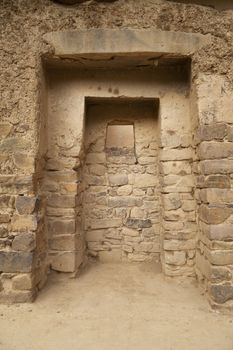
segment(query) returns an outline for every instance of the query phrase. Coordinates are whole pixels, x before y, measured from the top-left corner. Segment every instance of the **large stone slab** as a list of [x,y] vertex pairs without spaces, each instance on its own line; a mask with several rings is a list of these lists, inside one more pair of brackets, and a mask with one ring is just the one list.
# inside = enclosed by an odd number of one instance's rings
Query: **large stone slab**
[[48,33],[43,36],[44,40],[52,46],[54,50],[54,55],[62,57],[92,57],[93,60],[96,57],[102,57],[107,58],[113,54],[117,56],[137,54],[150,57],[154,57],[168,54],[176,56],[189,56],[202,47],[210,42],[210,35],[205,36],[200,34],[193,34],[180,32],[164,31],[153,29],[146,30],[130,29],[90,29],[88,30],[62,31]]

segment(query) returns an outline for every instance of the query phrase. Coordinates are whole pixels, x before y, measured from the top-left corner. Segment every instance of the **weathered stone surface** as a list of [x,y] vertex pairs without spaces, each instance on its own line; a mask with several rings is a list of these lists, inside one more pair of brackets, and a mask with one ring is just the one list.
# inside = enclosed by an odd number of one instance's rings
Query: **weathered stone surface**
[[226,158],[233,157],[233,143],[221,142],[202,142],[199,148],[199,149],[198,153],[201,160],[206,159],[211,159]]
[[0,138],[1,140],[9,135],[13,128],[13,126],[11,124],[7,123],[0,123]]
[[216,124],[203,125],[199,127],[198,134],[200,141],[210,141],[215,139],[218,140],[223,140],[224,138],[227,134],[227,126],[226,124],[218,123],[214,123]]
[[73,195],[64,195],[54,194],[49,197],[48,196],[47,202],[48,206],[54,207],[57,208],[74,208],[75,206],[75,196]]
[[135,229],[131,229],[127,227],[123,227],[122,232],[123,235],[126,236],[136,237],[139,236],[139,231]]
[[221,189],[217,188],[213,189],[214,188],[210,188],[206,189],[202,189],[200,193],[200,197],[203,202],[208,203],[213,203],[211,204],[220,203],[226,203],[228,204],[233,203],[233,190],[229,189]]
[[106,157],[105,153],[88,153],[87,157],[86,158],[86,164],[102,164],[106,162]]
[[140,206],[142,205],[142,201],[140,198],[136,197],[129,196],[127,197],[119,196],[121,197],[109,197],[108,201],[108,205],[115,208],[118,207],[129,207]]
[[206,255],[208,259],[213,265],[217,265],[221,266],[225,265],[229,265],[233,264],[233,251],[231,250],[216,250],[212,251],[206,248]]
[[130,217],[133,218],[141,218],[139,219],[143,218],[141,219],[145,218],[145,211],[143,209],[135,207],[133,207],[130,212]]
[[63,251],[75,251],[76,249],[76,235],[68,234],[63,234],[61,235],[54,235],[49,241],[49,245],[50,249],[54,250]]
[[30,171],[32,172],[34,171],[35,163],[35,157],[31,156],[26,153],[22,153],[23,152],[19,153],[14,153],[13,158],[14,163],[15,165],[18,169],[22,169],[28,172]]
[[233,173],[233,160],[230,159],[226,160],[222,159],[220,160],[209,160],[201,161],[200,163],[200,167],[201,173],[206,175],[213,174],[229,174]]
[[131,194],[132,192],[132,186],[130,185],[123,185],[125,186],[120,186],[117,190],[117,194],[120,196],[127,196]]
[[182,204],[182,200],[181,202],[179,194],[175,193],[170,193],[172,194],[165,194],[163,195],[163,199],[164,209],[167,210],[174,210],[180,208]]
[[224,284],[217,285],[219,284],[214,284],[210,286],[210,293],[216,303],[222,304],[228,301],[229,300],[233,300],[233,284],[228,283],[224,283]]
[[123,220],[114,218],[115,219],[108,218],[110,219],[99,219],[87,221],[85,224],[85,228],[98,229],[116,227],[120,227],[122,223],[122,221]]
[[[105,54],[130,53],[141,52],[152,55],[153,58],[156,53],[163,53],[189,55],[196,50],[209,41],[209,37],[198,34],[193,34],[169,31],[147,30],[124,29],[120,30],[108,29],[98,29],[96,30],[88,30],[52,32],[44,35],[44,39],[54,47],[55,51],[55,55],[68,57],[70,55],[78,57],[79,56],[85,57],[85,55],[93,53]],[[101,45],[97,44],[97,42],[101,42]]]
[[191,162],[189,161],[185,161],[181,160],[183,161],[171,161],[161,162],[160,165],[160,170],[162,174],[166,175],[170,174],[181,175],[187,175],[191,174]]
[[89,168],[90,173],[94,175],[101,176],[105,174],[106,172],[106,167],[104,165],[98,164],[94,164],[96,165],[90,165]]
[[116,174],[112,175],[109,175],[109,181],[110,185],[114,186],[118,186],[127,185],[128,183],[128,175],[126,174]]
[[233,126],[228,126],[227,140],[231,142],[233,141]]
[[32,214],[35,208],[36,203],[37,199],[36,197],[23,196],[19,196],[16,198],[15,205],[15,206],[19,214]]
[[30,233],[22,233],[16,236],[15,237],[12,243],[12,249],[16,251],[22,251],[29,252],[34,250],[36,246],[36,244],[35,233],[34,233],[28,232]]
[[97,242],[104,241],[105,236],[107,232],[107,230],[90,230],[92,231],[87,231],[86,234],[86,241],[89,242]]
[[201,205],[199,209],[199,218],[203,221],[208,224],[219,224],[223,222],[232,214],[233,210],[229,208],[221,207],[209,207],[205,205]]
[[11,153],[15,151],[17,148],[17,151],[21,151],[24,150],[28,151],[30,148],[30,141],[22,137],[18,137],[16,136],[14,137],[9,137],[3,140],[0,145],[0,152],[7,152]]
[[58,235],[61,234],[71,234],[75,232],[75,220],[73,219],[66,220],[62,219],[55,219],[53,220],[49,220],[48,223],[48,230],[50,234]]
[[10,215],[7,213],[0,213],[0,224],[5,223],[11,222],[10,221]]
[[1,209],[5,208],[3,209],[9,208],[13,208],[14,202],[14,196],[6,195],[0,195],[0,207]]
[[219,224],[217,225],[209,225],[207,228],[208,232],[207,230],[209,239],[213,240],[224,241],[233,241],[233,225],[231,224]]
[[163,149],[160,154],[160,160],[163,161],[173,161],[188,160],[192,160],[193,158],[193,152],[191,148],[184,148],[182,149]]
[[31,252],[20,252],[0,251],[0,271],[5,272],[30,272],[32,269],[33,256]]
[[47,171],[46,174],[46,178],[50,181],[52,181],[56,183],[65,182],[77,182],[78,180],[78,174],[76,171],[67,169],[69,170],[50,171]]
[[158,178],[156,176],[148,174],[137,174],[135,175],[134,184],[135,186],[140,188],[153,187],[158,185]]
[[37,228],[37,221],[36,216],[32,215],[20,215],[16,214],[12,217],[11,224],[12,231],[35,231]]
[[12,285],[13,289],[20,290],[28,290],[32,289],[34,285],[33,280],[34,280],[32,275],[30,274],[20,274],[13,277],[12,281]]
[[128,218],[126,221],[126,226],[132,228],[147,228],[152,226],[152,223],[150,219],[136,219]]
[[51,257],[51,268],[56,271],[65,272],[74,272],[76,268],[76,253],[74,252],[61,252]]
[[164,256],[165,260],[165,263],[168,264],[179,266],[181,266],[185,264],[186,262],[186,253],[182,251],[176,251],[172,252],[166,251]]
[[174,240],[164,240],[163,244],[163,248],[166,250],[172,250],[170,251],[176,250],[174,251],[183,250],[192,250],[196,248],[196,241],[194,240],[178,240],[172,239]]
[[233,277],[231,272],[227,267],[219,266],[211,266],[211,275],[210,277],[212,282],[218,283],[219,282],[226,281],[230,281],[232,278]]
[[230,188],[231,186],[231,182],[229,177],[225,175],[210,175],[206,177],[204,176],[198,176],[197,179],[197,187],[200,188]]

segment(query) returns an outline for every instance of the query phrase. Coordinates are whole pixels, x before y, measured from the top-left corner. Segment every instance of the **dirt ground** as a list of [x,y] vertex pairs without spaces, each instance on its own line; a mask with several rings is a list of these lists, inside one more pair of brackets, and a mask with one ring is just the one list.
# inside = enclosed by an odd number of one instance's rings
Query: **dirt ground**
[[151,265],[131,265],[93,264],[78,278],[72,279],[56,274],[50,276],[50,281],[41,293],[34,304],[0,306],[0,350],[7,350],[117,350],[135,350],[139,349],[160,350],[233,350],[233,316],[223,315],[210,311],[208,304],[191,281],[179,282],[167,280]]

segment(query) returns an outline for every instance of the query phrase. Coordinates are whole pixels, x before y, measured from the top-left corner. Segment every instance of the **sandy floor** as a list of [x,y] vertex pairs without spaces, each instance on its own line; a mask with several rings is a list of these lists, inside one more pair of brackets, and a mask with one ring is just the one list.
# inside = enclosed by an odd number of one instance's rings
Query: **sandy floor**
[[142,349],[151,350],[233,350],[233,317],[211,312],[207,303],[193,284],[165,280],[161,274],[153,270],[151,265],[124,265],[94,264],[77,279],[67,279],[60,275],[51,276],[50,281],[44,289],[34,304],[30,304],[7,306],[0,306],[0,350],[7,350],[132,350]]

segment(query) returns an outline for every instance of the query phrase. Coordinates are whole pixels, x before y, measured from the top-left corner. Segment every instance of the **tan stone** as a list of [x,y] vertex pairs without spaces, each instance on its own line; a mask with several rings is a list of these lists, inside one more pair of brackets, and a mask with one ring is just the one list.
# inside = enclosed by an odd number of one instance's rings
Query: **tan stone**
[[192,250],[196,248],[196,241],[194,240],[178,240],[172,239],[174,240],[164,240],[163,242],[163,246],[165,250],[172,250],[170,251],[176,250],[174,251],[183,250]]
[[76,268],[76,256],[75,252],[60,252],[62,253],[54,254],[51,257],[51,268],[56,271],[65,272],[74,272]]
[[74,208],[75,206],[75,198],[77,198],[73,195],[65,195],[53,194],[48,198],[47,202],[48,206],[54,207],[57,208]]
[[8,136],[12,130],[13,128],[13,126],[11,124],[7,123],[0,123],[0,139],[2,139]]
[[215,139],[218,140],[223,140],[224,138],[227,134],[227,126],[226,124],[218,123],[214,123],[216,124],[203,125],[199,127],[198,132],[198,137],[200,140],[201,141],[210,141]]
[[12,280],[12,285],[13,289],[20,290],[29,290],[33,288],[34,284],[34,279],[32,275],[30,274],[18,274],[20,275],[16,275]]
[[76,239],[76,235],[68,234],[64,234],[60,235],[54,235],[49,241],[49,245],[50,249],[54,250],[63,251],[75,251],[76,249],[76,245],[75,243]]
[[122,223],[122,221],[120,218],[116,218],[112,219],[111,218],[107,219],[99,219],[87,221],[85,224],[85,228],[98,229],[108,228],[115,227],[120,227]]
[[179,266],[181,266],[185,264],[186,262],[186,253],[182,251],[172,251],[174,252],[165,251],[165,255],[164,256],[166,265],[167,264]]
[[34,157],[27,154],[21,153],[14,153],[13,158],[13,160],[15,165],[18,169],[22,169],[33,172],[34,171],[35,163],[35,159]]
[[206,189],[202,189],[200,192],[200,197],[202,201],[206,203],[210,203],[214,204],[215,203],[228,203],[228,204],[233,202],[233,190],[227,189],[221,189],[217,188],[213,189],[214,188],[210,188]]
[[219,224],[223,222],[232,214],[233,210],[233,209],[229,208],[221,207],[209,207],[205,205],[201,205],[199,209],[199,218],[206,223],[211,224]]
[[12,243],[12,249],[16,251],[29,251],[27,252],[33,251],[36,247],[36,240],[35,233],[30,233],[30,232],[28,233],[21,233],[15,237]]
[[187,161],[168,161],[166,162],[161,162],[160,165],[161,173],[165,175],[171,174],[180,175],[187,175],[191,174],[191,163]]
[[104,241],[105,236],[107,233],[107,231],[105,230],[90,230],[92,231],[87,231],[85,237],[87,242],[97,242]]
[[105,153],[88,153],[86,159],[86,164],[102,164],[106,162],[106,158]]
[[233,157],[233,143],[227,142],[202,142],[200,146],[199,145],[199,149],[198,153],[201,160],[206,159],[211,159],[226,158]]
[[191,148],[184,148],[182,149],[162,149],[160,155],[160,160],[163,161],[171,161],[188,160],[192,160],[193,158],[193,152]]
[[127,196],[131,194],[132,192],[132,186],[130,185],[123,185],[125,186],[120,186],[117,190],[117,194],[120,196]]
[[148,174],[137,174],[135,175],[134,184],[135,186],[141,188],[151,187],[158,186],[158,178],[155,176]]
[[19,215],[15,214],[12,218],[11,223],[11,227],[12,231],[35,231],[37,227],[37,221],[35,216],[33,215]]
[[200,167],[201,173],[206,174],[204,175],[215,174],[229,174],[233,173],[233,160],[230,159],[226,160],[223,159],[219,160],[211,160],[201,161],[200,163]]

